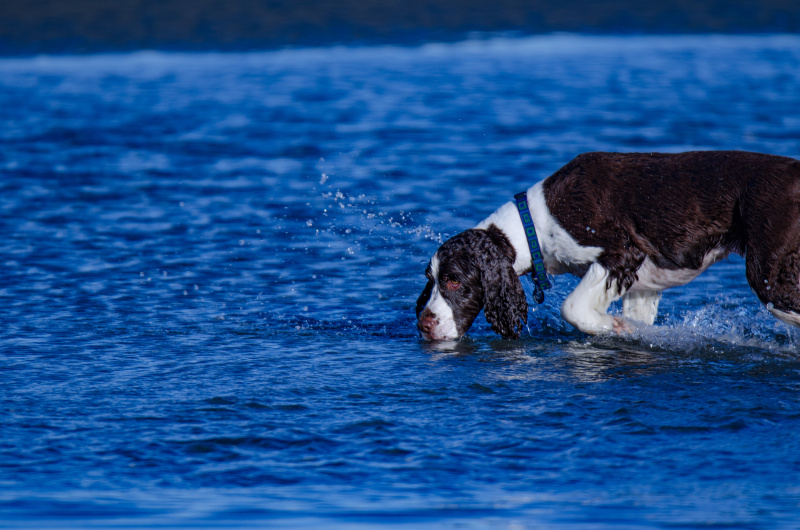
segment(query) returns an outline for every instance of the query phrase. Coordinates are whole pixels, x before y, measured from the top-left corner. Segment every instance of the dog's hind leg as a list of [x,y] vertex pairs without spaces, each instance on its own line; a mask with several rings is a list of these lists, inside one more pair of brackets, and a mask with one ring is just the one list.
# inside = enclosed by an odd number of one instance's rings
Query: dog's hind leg
[[620,297],[616,282],[612,282],[611,288],[607,287],[609,273],[600,263],[593,263],[578,285],[567,297],[563,303],[561,309],[562,318],[584,333],[594,334],[621,333],[631,331],[631,326],[622,319],[606,314],[611,303]]
[[742,228],[747,278],[750,285],[759,299],[775,317],[790,325],[800,327],[800,161],[789,161],[775,167],[764,169],[762,173],[748,182],[740,200],[738,225]]
[[800,327],[800,249],[794,251],[769,253],[765,255],[757,250],[751,252],[748,247],[746,259],[748,281],[759,299],[774,316],[789,325]]
[[653,324],[657,315],[659,302],[661,297],[660,291],[650,290],[645,291],[640,291],[628,292],[622,297],[623,311],[623,315],[627,318],[639,321],[649,325]]
[[790,311],[786,311],[778,310],[774,308],[768,308],[769,311],[777,318],[785,323],[796,327],[800,327],[800,314]]

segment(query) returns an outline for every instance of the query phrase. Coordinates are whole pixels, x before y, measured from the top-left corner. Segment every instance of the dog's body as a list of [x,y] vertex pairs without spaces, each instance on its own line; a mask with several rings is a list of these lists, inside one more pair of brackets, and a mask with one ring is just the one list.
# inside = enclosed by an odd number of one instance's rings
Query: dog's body
[[[688,283],[709,266],[732,252],[745,255],[747,280],[759,298],[776,317],[789,324],[800,327],[800,161],[789,158],[739,151],[705,151],[676,154],[614,153],[589,153],[578,156],[550,177],[528,189],[527,197],[548,274],[572,273],[583,279],[564,301],[561,312],[565,320],[582,331],[592,334],[626,331],[631,328],[626,318],[652,324],[656,316],[661,290]],[[456,339],[464,334],[482,308],[494,331],[508,338],[517,337],[527,318],[527,303],[518,276],[531,272],[531,253],[515,203],[509,201],[477,226],[446,241],[433,257],[426,273],[429,281],[417,303],[418,326],[425,339]],[[624,319],[606,314],[610,303],[622,297]]]

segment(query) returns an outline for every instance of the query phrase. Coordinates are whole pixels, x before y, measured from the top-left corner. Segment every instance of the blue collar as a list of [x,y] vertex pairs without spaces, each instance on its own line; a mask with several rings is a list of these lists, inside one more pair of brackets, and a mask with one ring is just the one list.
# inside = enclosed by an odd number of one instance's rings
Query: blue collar
[[548,289],[552,287],[546,272],[540,247],[528,203],[527,198],[527,192],[522,192],[515,195],[515,201],[525,232],[531,253],[532,261],[532,278],[535,286],[533,295],[536,302],[540,304],[544,302],[544,289]]

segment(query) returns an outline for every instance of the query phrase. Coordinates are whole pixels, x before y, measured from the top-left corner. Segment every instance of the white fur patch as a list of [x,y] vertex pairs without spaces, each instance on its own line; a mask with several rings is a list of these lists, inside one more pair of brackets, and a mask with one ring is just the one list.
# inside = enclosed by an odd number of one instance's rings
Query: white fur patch
[[561,307],[561,314],[564,319],[579,330],[591,334],[602,334],[618,331],[622,324],[620,320],[606,313],[612,302],[619,298],[616,285],[612,285],[611,289],[605,288],[608,277],[608,271],[598,263],[593,263],[589,268],[579,284],[567,297]]
[[[543,191],[543,183],[539,182],[527,190],[527,197],[547,271],[551,274],[560,274],[568,272],[582,274],[590,264],[594,262],[603,250],[601,247],[582,246],[565,230],[551,214],[547,206]],[[531,254],[516,204],[512,201],[505,204],[480,223],[475,228],[485,229],[492,224],[500,228],[509,239],[517,254],[514,266],[515,272],[520,276],[531,269]]]
[[634,283],[628,291],[630,292],[647,291],[660,291],[667,288],[685,285],[693,280],[711,265],[727,257],[730,252],[723,249],[715,248],[707,253],[704,257],[701,267],[698,269],[663,269],[657,266],[647,257],[637,271],[638,280]]
[[433,256],[431,263],[431,272],[434,283],[429,300],[424,308],[432,312],[434,316],[435,327],[427,338],[434,340],[452,340],[458,338],[458,333],[454,317],[453,310],[441,294],[438,278],[439,274],[439,259],[438,253]]
[[800,317],[797,313],[784,311],[773,308],[768,308],[768,310],[777,318],[783,322],[791,326],[800,327]]
[[634,292],[628,292],[622,297],[623,309],[623,313],[625,317],[642,322],[649,325],[653,324],[657,315],[658,307],[661,296],[660,291],[651,291],[642,290]]

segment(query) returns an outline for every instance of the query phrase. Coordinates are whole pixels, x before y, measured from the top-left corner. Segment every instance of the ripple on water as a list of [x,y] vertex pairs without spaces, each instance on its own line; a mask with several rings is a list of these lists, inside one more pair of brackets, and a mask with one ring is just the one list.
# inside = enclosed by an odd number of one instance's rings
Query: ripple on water
[[736,256],[716,265],[687,287],[665,292],[656,327],[642,327],[628,338],[588,338],[562,321],[559,305],[577,280],[560,276],[542,306],[531,305],[527,329],[520,340],[500,340],[480,316],[467,338],[449,343],[424,343],[416,335],[413,308],[427,261],[443,240],[480,220],[513,195],[586,150],[665,151],[735,148],[799,157],[794,133],[800,121],[800,47],[796,36],[589,37],[560,35],[406,47],[308,49],[246,54],[173,54],[152,52],[102,56],[1,59],[0,201],[3,376],[0,511],[6,526],[310,526],[457,525],[648,527],[671,525],[792,528],[798,512],[792,474],[798,467],[797,335],[761,308],[743,277],[743,261]]

